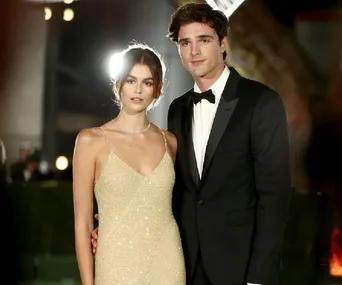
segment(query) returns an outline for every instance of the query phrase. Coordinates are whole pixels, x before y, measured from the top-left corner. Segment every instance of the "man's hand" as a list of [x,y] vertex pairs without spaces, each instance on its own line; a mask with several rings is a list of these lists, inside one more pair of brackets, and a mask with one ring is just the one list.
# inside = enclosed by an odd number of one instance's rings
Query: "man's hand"
[[[94,255],[96,252],[97,243],[98,237],[98,227],[94,229],[91,234],[91,248]],[[95,214],[95,217],[98,221],[99,219],[99,215],[97,214]]]

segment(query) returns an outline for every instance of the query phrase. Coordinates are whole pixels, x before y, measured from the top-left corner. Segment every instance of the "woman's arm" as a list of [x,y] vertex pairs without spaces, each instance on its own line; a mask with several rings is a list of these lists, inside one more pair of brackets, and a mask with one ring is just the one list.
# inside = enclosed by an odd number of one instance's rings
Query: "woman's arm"
[[90,130],[83,130],[78,135],[75,144],[73,162],[73,191],[74,213],[75,243],[78,266],[82,282],[82,285],[94,285],[93,258],[90,245],[91,233],[93,229],[93,192],[95,169],[96,147],[94,147],[94,138],[95,134]]
[[166,138],[168,143],[170,156],[174,162],[176,158],[177,148],[177,140],[176,136],[172,133],[168,131],[166,131]]

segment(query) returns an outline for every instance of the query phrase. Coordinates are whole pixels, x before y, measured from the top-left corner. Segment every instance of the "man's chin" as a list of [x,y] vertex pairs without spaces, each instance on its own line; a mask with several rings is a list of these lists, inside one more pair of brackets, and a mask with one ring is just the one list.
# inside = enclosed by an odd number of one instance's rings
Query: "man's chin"
[[206,74],[206,72],[200,69],[195,69],[194,71],[193,69],[191,73],[193,77],[201,78],[205,76]]

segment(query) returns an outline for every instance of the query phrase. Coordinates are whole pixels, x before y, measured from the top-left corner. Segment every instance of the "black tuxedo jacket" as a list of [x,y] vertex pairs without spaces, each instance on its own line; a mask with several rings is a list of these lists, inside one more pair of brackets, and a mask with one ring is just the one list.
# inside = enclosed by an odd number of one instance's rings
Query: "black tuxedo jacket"
[[290,177],[288,137],[286,115],[281,98],[272,90],[263,84],[242,77],[231,67],[230,73],[216,113],[206,150],[202,179],[199,179],[192,139],[192,119],[193,105],[191,101],[191,90],[173,101],[169,108],[168,119],[168,129],[175,134],[178,140],[178,151],[175,165],[176,171],[176,180],[173,197],[174,215],[179,226],[183,244],[188,282],[193,276],[199,251],[202,257],[204,268],[211,282],[215,285],[246,285],[247,282],[265,285],[277,285],[279,281],[280,254],[290,199]]

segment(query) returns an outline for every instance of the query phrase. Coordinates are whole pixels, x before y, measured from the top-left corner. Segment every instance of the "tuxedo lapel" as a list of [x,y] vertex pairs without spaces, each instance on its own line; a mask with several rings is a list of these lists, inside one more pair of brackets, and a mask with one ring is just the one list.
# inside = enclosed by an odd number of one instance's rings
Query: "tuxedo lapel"
[[240,75],[231,67],[229,76],[225,87],[216,113],[211,131],[207,145],[203,167],[203,173],[202,177],[205,178],[218,145],[229,123],[231,117],[234,111],[236,105],[238,101],[237,94],[237,88],[240,77]]
[[182,139],[183,147],[183,152],[181,152],[181,161],[182,173],[185,173],[184,178],[186,181],[189,189],[197,189],[199,182],[199,175],[195,155],[192,137],[192,130],[193,106],[190,95],[192,91],[191,89],[185,97],[184,95],[182,106],[182,118],[181,122],[183,123],[181,127],[182,129],[182,133],[183,141]]
[[192,179],[196,186],[196,189],[199,183],[200,178],[199,177],[198,169],[195,154],[194,147],[192,135],[193,111],[193,105],[191,101],[189,105],[188,116],[188,124],[186,134],[187,149],[188,155],[188,159],[189,171],[191,175]]

